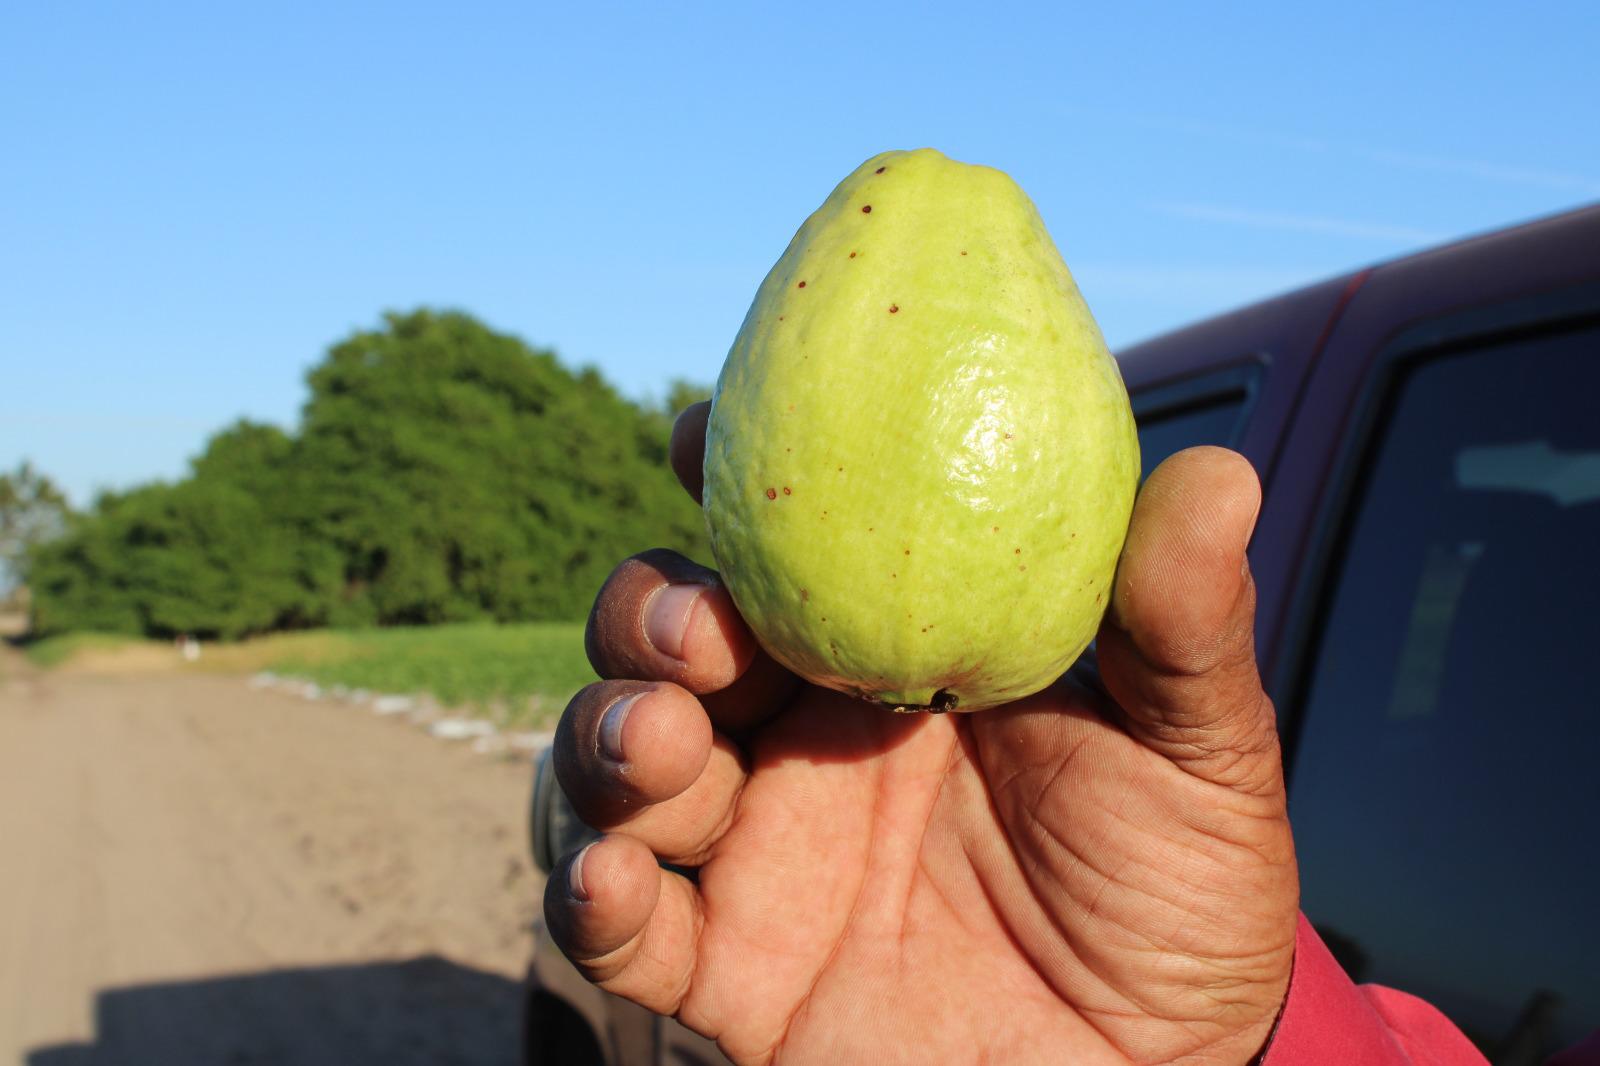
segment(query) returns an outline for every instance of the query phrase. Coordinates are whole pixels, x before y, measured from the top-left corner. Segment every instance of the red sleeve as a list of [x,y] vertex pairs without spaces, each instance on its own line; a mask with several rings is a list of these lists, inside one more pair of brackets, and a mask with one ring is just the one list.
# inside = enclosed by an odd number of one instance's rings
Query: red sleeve
[[1261,1060],[1261,1066],[1323,1066],[1333,1062],[1348,1066],[1487,1066],[1487,1061],[1446,1017],[1424,1001],[1405,993],[1375,985],[1356,986],[1339,966],[1303,915],[1299,918],[1294,966],[1283,1012]]

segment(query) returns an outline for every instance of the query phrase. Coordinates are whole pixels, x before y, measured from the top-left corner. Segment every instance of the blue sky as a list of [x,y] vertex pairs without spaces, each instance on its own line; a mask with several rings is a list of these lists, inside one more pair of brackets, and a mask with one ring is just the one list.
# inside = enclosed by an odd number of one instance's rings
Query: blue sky
[[95,488],[179,475],[208,434],[242,415],[292,426],[304,397],[302,374],[332,342],[391,308],[455,306],[605,373],[631,396],[659,396],[672,376],[711,381],[760,279],[802,220],[858,162],[880,150],[925,145],[1009,171],[1033,195],[1114,347],[1320,277],[1437,242],[1600,199],[1599,17],[1593,4],[1322,5],[834,4],[807,1],[780,5],[270,4],[11,4],[0,18],[0,469],[29,456],[84,503]]

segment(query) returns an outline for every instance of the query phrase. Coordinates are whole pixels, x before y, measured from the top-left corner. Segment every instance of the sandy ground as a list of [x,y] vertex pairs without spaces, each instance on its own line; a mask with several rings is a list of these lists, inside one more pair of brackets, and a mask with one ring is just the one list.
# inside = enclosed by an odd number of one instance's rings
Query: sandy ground
[[542,888],[527,856],[525,821],[531,778],[527,763],[483,756],[353,708],[295,700],[224,676],[38,674],[0,643],[0,1065],[59,1066],[244,1064],[509,1063],[516,1059],[519,992]]

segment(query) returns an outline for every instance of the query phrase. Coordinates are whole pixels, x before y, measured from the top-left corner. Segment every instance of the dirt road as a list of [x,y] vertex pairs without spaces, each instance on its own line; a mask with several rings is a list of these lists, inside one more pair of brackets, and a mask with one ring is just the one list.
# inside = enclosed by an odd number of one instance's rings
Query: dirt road
[[35,1066],[244,1064],[505,1063],[515,1061],[519,979],[528,957],[542,887],[526,856],[525,813],[531,778],[525,764],[477,755],[350,707],[307,703],[223,677],[149,675],[123,678],[36,673],[0,643],[0,1042],[0,1064]]

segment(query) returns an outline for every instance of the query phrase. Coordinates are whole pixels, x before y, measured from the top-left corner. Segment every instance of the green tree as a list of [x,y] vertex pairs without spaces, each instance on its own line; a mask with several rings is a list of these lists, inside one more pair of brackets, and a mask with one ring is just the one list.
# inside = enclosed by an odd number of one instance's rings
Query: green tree
[[37,554],[33,588],[34,629],[41,633],[87,630],[231,639],[311,620],[297,549],[265,501],[237,485],[195,478],[174,485],[156,484],[101,499],[94,515],[66,537],[44,546]]
[[122,493],[102,494],[89,515],[73,523],[67,535],[36,551],[33,575],[33,626],[40,633],[87,630],[232,639],[269,630],[325,623],[341,582],[342,568],[336,548],[316,532],[314,512],[302,503],[308,472],[298,465],[296,441],[276,427],[241,422],[214,435],[192,465],[192,476],[176,484],[153,484]]
[[682,379],[673,379],[669,384],[667,395],[661,410],[663,415],[673,421],[682,410],[694,404],[710,399],[712,394],[712,389],[702,384]]
[[8,599],[27,580],[30,554],[40,545],[60,536],[65,532],[71,509],[65,496],[53,482],[24,459],[13,472],[0,474],[0,600]]
[[[104,495],[59,538],[33,553],[34,627],[42,633],[84,629],[233,638],[266,630],[317,625],[418,624],[477,619],[580,619],[615,560],[650,546],[666,546],[702,559],[707,555],[701,512],[676,488],[665,462],[671,424],[669,412],[622,398],[593,368],[570,372],[556,358],[460,313],[424,311],[387,315],[381,329],[359,332],[334,346],[308,376],[310,395],[298,434],[243,421],[212,437],[184,481]],[[674,400],[698,399],[704,391],[678,384]]]
[[305,409],[301,440],[306,462],[317,469],[322,521],[347,562],[344,616],[386,622],[424,623],[479,618],[551,619],[580,617],[614,559],[657,543],[705,556],[701,515],[674,488],[662,462],[667,437],[659,419],[623,398],[592,368],[570,373],[551,354],[489,329],[465,314],[419,311],[386,316],[383,330],[360,333],[337,345],[310,375],[311,398]]
[[316,504],[320,472],[306,462],[300,441],[277,427],[242,420],[212,437],[203,453],[192,463],[193,475],[189,483],[207,487],[208,495],[233,499],[237,512],[256,524],[252,543],[237,546],[235,558],[258,569],[255,577],[237,580],[260,582],[262,591],[271,590],[271,628],[301,628],[328,623],[343,587],[344,564],[338,549],[321,527],[322,517]]

